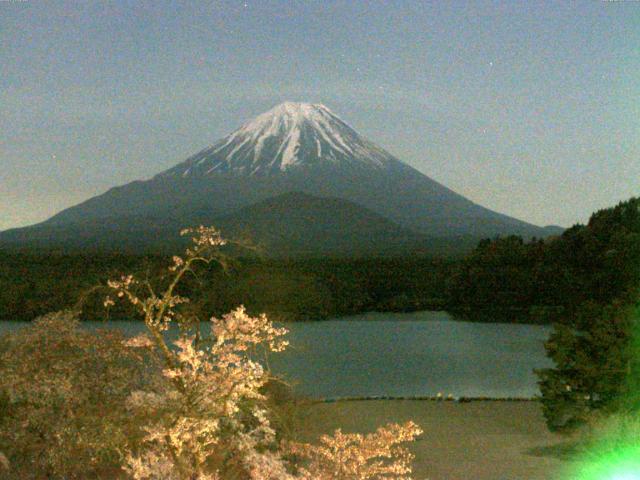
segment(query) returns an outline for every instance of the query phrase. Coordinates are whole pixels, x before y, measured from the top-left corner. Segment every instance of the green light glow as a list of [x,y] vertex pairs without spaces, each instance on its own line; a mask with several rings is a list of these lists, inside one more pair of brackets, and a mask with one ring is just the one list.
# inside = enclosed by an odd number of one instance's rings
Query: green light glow
[[592,432],[593,443],[571,465],[561,480],[640,480],[640,318],[640,309],[636,309],[633,319],[634,324],[630,345],[631,350],[629,371],[626,388],[620,403],[624,408],[619,413],[609,416],[605,422]]
[[624,447],[619,450],[613,452],[609,450],[600,455],[596,452],[591,453],[581,462],[576,475],[568,476],[567,479],[584,480],[640,480],[640,440],[635,445]]

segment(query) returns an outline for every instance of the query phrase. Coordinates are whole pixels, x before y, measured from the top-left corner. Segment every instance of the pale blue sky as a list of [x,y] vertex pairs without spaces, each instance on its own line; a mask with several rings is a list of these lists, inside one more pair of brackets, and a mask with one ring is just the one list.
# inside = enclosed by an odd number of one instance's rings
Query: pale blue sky
[[86,2],[26,1],[0,1],[0,229],[41,221],[60,210],[122,183],[153,176],[232,131],[241,123],[285,100],[322,102],[367,137],[426,174],[484,206],[539,224],[569,224],[586,221],[590,212],[640,193],[640,1],[522,2],[297,1],[171,2],[154,1]]

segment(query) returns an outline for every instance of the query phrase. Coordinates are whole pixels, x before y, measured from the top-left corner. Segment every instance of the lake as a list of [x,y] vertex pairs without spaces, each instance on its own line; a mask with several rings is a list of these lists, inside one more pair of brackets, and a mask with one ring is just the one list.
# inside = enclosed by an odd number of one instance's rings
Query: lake
[[[299,393],[320,398],[369,397],[385,396],[394,397],[433,396],[440,392],[447,396],[450,392],[454,396],[531,397],[539,393],[533,369],[547,367],[552,365],[545,355],[543,344],[550,331],[550,326],[491,323],[476,323],[453,320],[446,312],[417,312],[413,313],[371,313],[332,320],[286,324],[290,345],[285,352],[270,357],[271,369],[291,382]],[[142,322],[110,322],[109,326],[122,329],[128,334],[136,334],[144,329]],[[27,324],[17,322],[0,322],[0,332]],[[90,328],[106,326],[100,322],[87,322]]]

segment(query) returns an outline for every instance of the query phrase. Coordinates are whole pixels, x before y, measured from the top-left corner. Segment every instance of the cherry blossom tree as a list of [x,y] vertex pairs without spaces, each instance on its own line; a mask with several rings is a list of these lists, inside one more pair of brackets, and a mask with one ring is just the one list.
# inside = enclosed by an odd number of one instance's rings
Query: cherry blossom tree
[[[319,446],[295,443],[278,442],[263,388],[271,376],[256,359],[263,355],[284,350],[288,342],[283,338],[288,330],[273,325],[264,314],[252,318],[242,306],[219,318],[211,318],[207,325],[180,307],[190,301],[175,293],[179,283],[199,263],[219,262],[224,266],[228,261],[220,249],[227,243],[215,228],[202,227],[184,230],[181,235],[191,235],[192,243],[183,257],[175,256],[169,269],[170,277],[164,290],[158,294],[148,281],[141,282],[129,275],[108,283],[117,297],[129,301],[144,319],[147,332],[126,342],[128,348],[155,351],[162,357],[164,383],[157,384],[154,389],[132,392],[127,403],[133,415],[148,418],[143,439],[138,448],[127,452],[125,470],[135,480],[168,479],[184,480],[245,479],[257,480],[400,479],[409,478],[411,454],[398,444],[413,440],[421,431],[415,424],[391,425],[369,435],[347,434],[337,431],[333,437],[323,436]],[[179,335],[171,346],[165,333],[173,322],[178,325]],[[291,462],[291,458],[307,459],[298,465]],[[104,305],[112,305],[113,299],[107,298]]]

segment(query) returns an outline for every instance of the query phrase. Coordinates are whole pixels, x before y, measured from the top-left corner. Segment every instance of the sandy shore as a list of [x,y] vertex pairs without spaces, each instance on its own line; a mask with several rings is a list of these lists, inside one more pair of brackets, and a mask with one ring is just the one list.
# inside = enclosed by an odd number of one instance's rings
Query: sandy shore
[[544,449],[562,442],[562,437],[547,431],[538,402],[529,401],[522,402],[502,401],[481,401],[465,403],[418,400],[365,400],[314,404],[302,408],[300,424],[302,439],[314,442],[320,433],[328,433],[340,427],[346,432],[365,432],[375,430],[376,426],[390,422],[403,422],[411,419],[420,425],[425,432],[412,447],[415,457],[413,478],[435,480],[552,480],[558,478],[563,462],[553,456],[539,454]]

